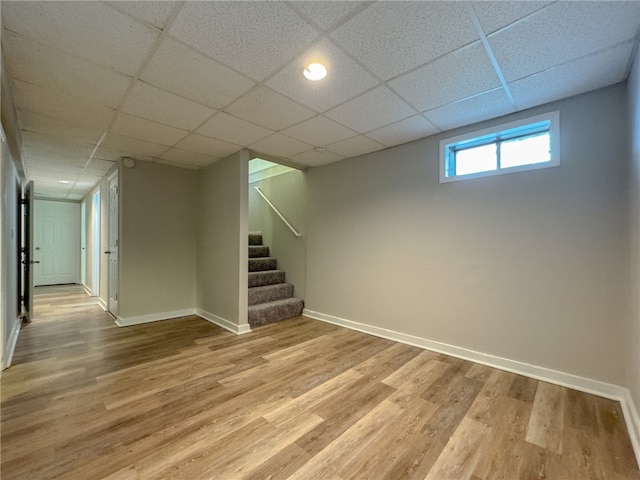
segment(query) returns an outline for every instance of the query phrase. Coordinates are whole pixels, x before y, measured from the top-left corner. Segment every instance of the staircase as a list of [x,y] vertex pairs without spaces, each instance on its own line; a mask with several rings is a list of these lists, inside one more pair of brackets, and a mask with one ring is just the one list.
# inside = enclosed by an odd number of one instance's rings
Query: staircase
[[262,234],[250,233],[249,237],[248,310],[248,321],[251,327],[260,326],[301,315],[304,305],[303,300],[293,297],[294,286],[285,282],[285,272],[277,269],[277,259],[269,256],[269,247],[262,244]]

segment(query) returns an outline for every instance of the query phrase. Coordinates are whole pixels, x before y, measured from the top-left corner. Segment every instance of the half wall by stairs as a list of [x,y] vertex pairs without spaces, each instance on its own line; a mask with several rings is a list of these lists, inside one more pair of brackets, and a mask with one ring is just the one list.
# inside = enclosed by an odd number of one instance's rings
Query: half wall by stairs
[[248,322],[253,327],[271,323],[301,315],[304,305],[303,300],[293,297],[294,286],[285,282],[285,272],[277,269],[277,259],[269,256],[269,247],[262,244],[262,234],[250,233],[249,239],[248,308]]

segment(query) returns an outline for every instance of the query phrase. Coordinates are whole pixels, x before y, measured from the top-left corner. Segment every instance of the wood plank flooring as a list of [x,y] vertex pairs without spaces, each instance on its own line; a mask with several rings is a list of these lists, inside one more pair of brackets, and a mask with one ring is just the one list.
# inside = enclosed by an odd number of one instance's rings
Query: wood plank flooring
[[78,286],[36,288],[36,319],[22,330],[12,366],[2,374],[1,433],[1,479],[98,479],[121,480],[146,479],[343,479],[514,480],[543,479],[570,480],[640,479],[619,403],[301,317],[235,336],[195,316],[120,329]]

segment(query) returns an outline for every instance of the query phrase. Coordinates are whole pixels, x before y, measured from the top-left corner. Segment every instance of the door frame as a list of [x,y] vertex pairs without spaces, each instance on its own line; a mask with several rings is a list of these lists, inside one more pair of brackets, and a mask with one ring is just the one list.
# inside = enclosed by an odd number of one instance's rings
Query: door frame
[[108,274],[107,287],[107,311],[118,319],[119,304],[119,237],[120,205],[119,174],[119,170],[115,170],[108,178],[108,194],[107,222],[108,236],[107,249],[104,253],[108,256],[108,263],[107,270]]
[[23,267],[22,288],[23,317],[25,321],[31,322],[33,315],[33,292],[34,286],[33,265],[40,262],[33,259],[34,245],[34,218],[33,220],[34,204],[33,192],[34,186],[33,181],[29,181],[24,185],[22,202],[22,216],[23,220],[22,239],[23,244],[22,249],[23,258],[22,263]]
[[87,226],[86,221],[87,217],[86,210],[86,200],[82,200],[81,205],[81,223],[80,234],[81,236],[80,241],[81,247],[80,270],[80,282],[83,287],[87,290],[87,249],[86,251],[87,243]]
[[100,293],[101,246],[100,240],[101,236],[101,193],[99,187],[91,195],[92,214],[91,219],[91,236],[92,240],[91,263],[92,267],[91,272],[91,287],[92,295],[99,297]]

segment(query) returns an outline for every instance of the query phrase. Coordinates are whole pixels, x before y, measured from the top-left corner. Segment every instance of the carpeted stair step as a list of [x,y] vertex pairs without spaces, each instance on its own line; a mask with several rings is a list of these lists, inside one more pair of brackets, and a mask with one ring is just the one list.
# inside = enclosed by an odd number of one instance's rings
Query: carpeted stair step
[[248,268],[249,272],[268,271],[277,269],[277,259],[273,257],[263,257],[261,258],[249,258],[248,263]]
[[272,301],[285,299],[293,297],[294,289],[293,285],[285,283],[269,285],[264,286],[249,288],[248,295],[248,304],[249,306]]
[[272,270],[268,271],[248,272],[248,287],[256,287],[276,284],[285,283],[285,272],[281,270]]
[[248,307],[248,323],[253,327],[276,322],[301,315],[304,307],[303,300],[296,298],[289,298],[265,303],[261,303],[256,305],[252,305]]
[[262,234],[256,233],[250,233],[249,236],[248,241],[249,239],[249,245],[262,245]]
[[258,245],[249,245],[249,258],[269,257],[269,248],[268,246]]

